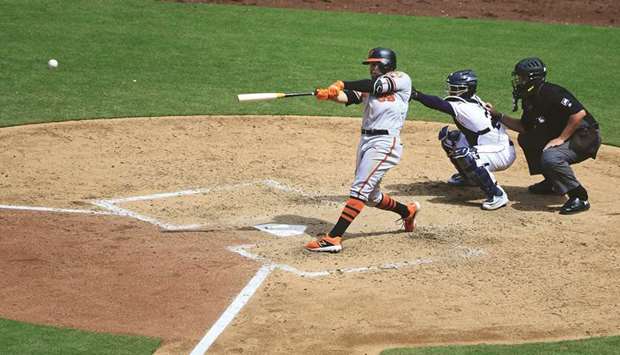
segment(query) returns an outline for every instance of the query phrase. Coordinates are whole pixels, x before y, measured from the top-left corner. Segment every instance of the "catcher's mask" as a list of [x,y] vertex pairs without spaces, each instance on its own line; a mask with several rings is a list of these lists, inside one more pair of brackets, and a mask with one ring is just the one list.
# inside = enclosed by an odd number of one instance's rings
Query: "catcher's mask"
[[384,74],[388,72],[396,70],[396,55],[394,51],[390,49],[386,48],[378,47],[379,48],[374,48],[369,51],[367,59],[363,61],[363,65],[364,64],[378,63],[380,71]]
[[470,69],[467,69],[454,72],[449,74],[446,80],[446,92],[448,96],[457,96],[461,97],[468,98],[475,94],[477,88],[478,80],[477,76],[474,71]]
[[545,81],[547,70],[542,60],[536,57],[532,57],[523,59],[516,64],[512,73],[513,103],[514,104],[513,111],[516,111],[517,107],[517,103],[519,99],[522,99],[533,94],[538,87]]

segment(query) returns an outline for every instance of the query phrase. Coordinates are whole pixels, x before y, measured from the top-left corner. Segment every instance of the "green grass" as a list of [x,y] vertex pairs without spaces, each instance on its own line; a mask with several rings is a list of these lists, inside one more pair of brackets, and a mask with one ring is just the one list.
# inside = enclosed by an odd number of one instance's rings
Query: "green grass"
[[549,355],[557,354],[568,355],[584,354],[601,355],[616,355],[620,353],[620,337],[611,337],[591,338],[582,340],[541,343],[534,343],[514,345],[490,345],[448,346],[417,348],[405,348],[391,349],[381,352],[381,355],[486,355],[538,355],[542,354]]
[[9,320],[0,319],[0,354],[16,354],[25,355],[29,354],[64,355],[76,354],[103,355],[107,354],[124,355],[153,354],[160,344],[160,340],[152,338],[132,336],[126,336],[94,333],[62,328],[35,325]]
[[[305,98],[238,104],[235,94],[247,92],[282,91],[303,91],[326,85],[337,79],[355,79],[367,77],[367,68],[360,64],[368,49],[379,45],[394,48],[398,54],[399,68],[411,74],[417,88],[432,94],[443,94],[445,75],[454,70],[473,67],[480,76],[479,94],[502,110],[511,109],[510,72],[515,62],[526,56],[539,55],[549,67],[549,79],[570,89],[602,124],[605,142],[620,145],[620,121],[616,104],[616,82],[620,75],[620,29],[577,25],[548,25],[535,23],[325,12],[135,0],[4,0],[0,4],[0,40],[2,44],[0,88],[0,126],[72,119],[107,117],[209,114],[286,114],[359,116],[361,110]],[[409,118],[448,121],[449,117],[415,104],[410,111]],[[61,66],[55,71],[46,70],[48,58],[57,58]]]

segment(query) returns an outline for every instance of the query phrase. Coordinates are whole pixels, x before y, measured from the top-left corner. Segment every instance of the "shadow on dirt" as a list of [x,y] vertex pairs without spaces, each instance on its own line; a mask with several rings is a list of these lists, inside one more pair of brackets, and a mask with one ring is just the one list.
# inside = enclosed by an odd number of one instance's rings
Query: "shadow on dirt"
[[[476,187],[455,187],[441,181],[423,181],[409,184],[396,184],[384,186],[386,190],[393,196],[431,196],[427,201],[434,204],[457,205],[479,208],[484,197],[482,191]],[[556,213],[567,199],[563,196],[551,195],[542,196],[529,193],[526,186],[520,186],[502,185],[511,200],[509,208],[524,212],[533,211]],[[307,226],[305,233],[311,236],[320,236],[330,231],[336,221],[327,221],[316,218],[291,214],[274,216],[269,223],[303,225]],[[404,233],[396,217],[394,229],[390,231],[372,232],[346,233],[345,239]],[[343,206],[348,196],[344,195],[317,196],[316,199],[342,204],[339,208]]]
[[[476,187],[455,187],[440,181],[425,181],[408,184],[397,184],[385,186],[393,196],[432,196],[428,201],[432,203],[447,204],[479,207],[484,196],[481,190]],[[555,195],[536,195],[529,193],[527,187],[521,186],[502,185],[511,200],[510,208],[522,211],[558,212],[567,197]]]
[[269,223],[282,224],[303,225],[307,225],[306,233],[312,236],[314,236],[327,233],[332,226],[332,223],[319,219],[311,217],[289,214],[285,215],[279,215],[274,217]]
[[[289,215],[282,215],[276,216],[268,223],[285,224],[291,224],[306,225],[307,227],[305,233],[311,236],[318,236],[323,235],[330,231],[336,221],[330,222],[315,218],[295,215]],[[345,239],[349,239],[363,237],[369,237],[390,234],[395,234],[404,233],[401,226],[395,220],[395,229],[390,231],[366,232],[351,233],[346,231],[345,235]]]

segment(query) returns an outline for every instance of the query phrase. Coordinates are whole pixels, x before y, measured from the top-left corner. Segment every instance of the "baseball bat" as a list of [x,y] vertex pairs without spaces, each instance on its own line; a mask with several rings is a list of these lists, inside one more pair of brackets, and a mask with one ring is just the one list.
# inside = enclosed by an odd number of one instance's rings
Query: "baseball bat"
[[237,95],[239,102],[271,100],[275,99],[293,97],[307,96],[311,96],[316,95],[314,91],[310,92],[303,92],[281,93],[259,93],[241,94]]

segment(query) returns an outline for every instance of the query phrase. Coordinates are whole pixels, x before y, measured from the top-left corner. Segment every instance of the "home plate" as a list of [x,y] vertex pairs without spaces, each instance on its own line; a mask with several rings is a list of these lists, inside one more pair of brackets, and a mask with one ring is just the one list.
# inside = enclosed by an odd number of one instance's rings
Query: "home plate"
[[305,230],[306,230],[307,226],[303,225],[276,224],[260,224],[253,227],[257,229],[280,237],[284,237],[295,236],[304,234]]

